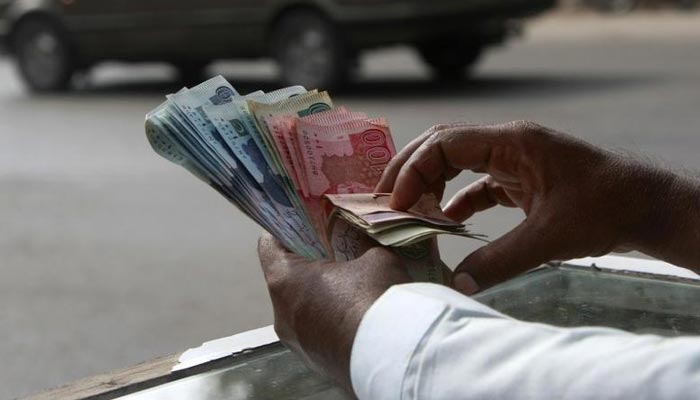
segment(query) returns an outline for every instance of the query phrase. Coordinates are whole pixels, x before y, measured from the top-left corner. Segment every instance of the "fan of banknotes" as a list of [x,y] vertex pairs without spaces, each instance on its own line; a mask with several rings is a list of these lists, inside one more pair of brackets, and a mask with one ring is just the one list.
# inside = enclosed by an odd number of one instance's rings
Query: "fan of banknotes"
[[411,209],[405,212],[395,211],[388,207],[388,195],[372,193],[386,165],[396,152],[387,121],[334,105],[328,93],[293,86],[266,93],[259,91],[242,95],[220,75],[192,88],[185,88],[166,97],[166,101],[146,115],[146,135],[154,150],[163,157],[183,167],[215,189],[244,213],[277,238],[291,251],[312,259],[351,259],[376,242],[388,246],[411,248],[438,234],[446,233],[479,238],[465,230],[465,226],[444,217],[435,196],[425,196]]

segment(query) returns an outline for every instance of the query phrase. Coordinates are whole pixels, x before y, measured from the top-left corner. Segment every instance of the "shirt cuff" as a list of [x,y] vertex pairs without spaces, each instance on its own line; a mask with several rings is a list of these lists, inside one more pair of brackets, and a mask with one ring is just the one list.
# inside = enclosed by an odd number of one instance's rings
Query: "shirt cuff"
[[412,358],[422,341],[439,322],[448,309],[457,305],[470,308],[474,316],[503,317],[501,314],[449,288],[439,285],[427,283],[411,283],[392,287],[379,298],[367,311],[360,324],[353,345],[351,357],[351,377],[353,388],[359,399],[400,399],[405,377]]

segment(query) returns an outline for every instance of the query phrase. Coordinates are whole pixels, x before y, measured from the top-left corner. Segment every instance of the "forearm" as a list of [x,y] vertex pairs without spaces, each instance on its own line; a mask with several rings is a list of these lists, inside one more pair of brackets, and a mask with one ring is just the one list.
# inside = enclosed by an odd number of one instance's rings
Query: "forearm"
[[352,364],[353,384],[360,399],[382,398],[387,399],[560,399],[679,399],[694,398],[700,385],[700,338],[664,338],[648,335],[636,335],[616,330],[601,328],[567,329],[513,320],[449,289],[434,285],[412,284],[391,290],[370,309],[361,324],[353,347]]
[[[426,375],[415,381],[416,398],[509,399],[516,400],[539,399],[635,399],[639,400],[672,399],[687,399],[695,397],[700,378],[700,369],[697,364],[699,338],[682,338],[670,339],[647,335],[642,336],[605,328],[560,328],[518,321],[492,320],[471,321],[463,327],[461,334],[447,333],[456,331],[454,326],[448,327],[430,340],[424,351],[418,353],[421,357],[419,363],[438,366],[428,381]],[[442,388],[442,396],[429,395],[431,388]],[[453,383],[460,377],[473,383],[468,386]],[[457,337],[461,339],[460,345],[455,345]]]

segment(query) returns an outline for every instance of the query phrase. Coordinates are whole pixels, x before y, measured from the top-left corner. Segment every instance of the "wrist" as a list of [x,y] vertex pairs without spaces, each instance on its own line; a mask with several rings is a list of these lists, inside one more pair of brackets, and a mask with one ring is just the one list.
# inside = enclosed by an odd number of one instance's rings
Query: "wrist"
[[700,186],[697,180],[663,169],[637,162],[636,171],[639,178],[636,184],[639,190],[635,191],[640,200],[631,202],[628,208],[637,209],[637,223],[632,225],[636,230],[631,236],[632,247],[650,256],[681,266],[698,269],[700,261]]
[[306,350],[313,362],[322,373],[333,380],[347,391],[353,393],[350,377],[350,361],[353,343],[361,321],[366,312],[376,299],[372,296],[361,296],[357,298],[343,296],[342,293],[337,293],[338,297],[347,300],[336,302],[332,307],[328,307],[328,301],[317,306],[315,316],[316,322],[313,327],[308,327],[312,332],[304,338],[302,345]]
[[622,228],[625,233],[624,237],[626,246],[642,252],[648,251],[664,238],[668,229],[667,213],[672,205],[667,203],[668,196],[675,177],[671,173],[639,160],[626,157],[623,161],[623,183],[620,188],[626,193],[619,199],[627,199],[620,202],[622,216],[627,215],[626,224]]
[[675,175],[667,190],[663,205],[668,206],[668,210],[658,223],[661,227],[660,233],[654,242],[648,244],[648,249],[642,250],[647,254],[679,266],[700,271],[700,183],[695,179],[680,175]]

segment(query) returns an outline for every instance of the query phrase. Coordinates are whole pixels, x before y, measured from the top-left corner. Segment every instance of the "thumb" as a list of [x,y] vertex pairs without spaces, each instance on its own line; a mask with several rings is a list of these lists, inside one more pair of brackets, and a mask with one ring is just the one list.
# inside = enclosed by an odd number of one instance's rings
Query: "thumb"
[[453,273],[453,286],[461,292],[469,295],[504,281],[553,259],[561,249],[558,237],[562,235],[557,235],[543,228],[528,218],[507,234],[473,252],[460,263]]
[[261,266],[265,272],[266,271],[271,268],[280,261],[287,259],[292,260],[300,257],[286,249],[282,243],[276,238],[267,232],[264,232],[258,240],[258,253]]

